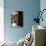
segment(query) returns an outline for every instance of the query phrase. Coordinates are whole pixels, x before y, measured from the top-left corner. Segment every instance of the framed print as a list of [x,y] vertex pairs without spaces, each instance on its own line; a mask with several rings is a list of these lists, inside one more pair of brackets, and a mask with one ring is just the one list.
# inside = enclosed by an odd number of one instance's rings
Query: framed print
[[23,11],[12,11],[11,16],[11,26],[13,27],[20,26],[18,27],[23,27]]

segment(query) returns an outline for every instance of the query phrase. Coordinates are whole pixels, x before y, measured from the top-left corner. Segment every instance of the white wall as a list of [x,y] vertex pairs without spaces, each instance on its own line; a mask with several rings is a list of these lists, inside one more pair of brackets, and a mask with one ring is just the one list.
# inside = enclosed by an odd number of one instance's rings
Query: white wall
[[4,0],[0,0],[0,42],[4,41],[4,7],[3,9],[4,5]]

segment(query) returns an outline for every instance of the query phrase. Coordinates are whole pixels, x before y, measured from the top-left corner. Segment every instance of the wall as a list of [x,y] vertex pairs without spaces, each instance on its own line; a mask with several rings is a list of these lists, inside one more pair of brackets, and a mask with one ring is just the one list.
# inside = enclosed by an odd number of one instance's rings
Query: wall
[[[25,36],[30,30],[31,32],[32,25],[32,21],[34,17],[36,17],[35,11],[36,12],[38,12],[40,8],[40,0],[4,0],[4,6],[5,4],[4,11],[4,32],[5,40],[10,41],[17,41],[21,38]],[[13,28],[11,26],[11,17],[10,12],[14,9],[19,10],[24,12],[24,16],[23,14],[24,18],[24,26],[23,27],[19,27]]]
[[4,41],[4,2],[3,1],[5,0],[0,0],[0,42]]
[[[40,3],[40,7],[41,11],[44,9],[46,9],[46,0],[41,0]],[[45,21],[46,17],[46,11],[44,11],[42,16],[44,20],[43,19],[43,23],[41,20],[40,25],[45,26],[46,26],[46,19]]]

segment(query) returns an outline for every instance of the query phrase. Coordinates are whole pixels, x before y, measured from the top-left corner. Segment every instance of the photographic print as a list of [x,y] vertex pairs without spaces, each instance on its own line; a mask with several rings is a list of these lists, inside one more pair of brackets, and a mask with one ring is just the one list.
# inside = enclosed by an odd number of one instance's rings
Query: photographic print
[[18,27],[16,26],[20,27],[23,27],[23,11],[12,11],[11,14],[11,27]]

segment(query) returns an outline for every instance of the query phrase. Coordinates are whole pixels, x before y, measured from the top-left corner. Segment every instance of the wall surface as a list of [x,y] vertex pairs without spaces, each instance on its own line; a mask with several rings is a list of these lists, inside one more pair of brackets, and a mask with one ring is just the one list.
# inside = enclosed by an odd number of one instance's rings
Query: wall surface
[[0,0],[0,42],[4,41],[4,0]]
[[[36,12],[38,12],[40,8],[40,0],[4,0],[4,5],[5,5],[4,9],[5,7],[4,12],[4,32],[5,40],[10,41],[15,41],[15,42],[19,40],[19,39],[23,37],[30,31],[31,31],[32,25],[32,21],[34,17],[36,17],[35,11]],[[11,17],[10,13],[13,9],[17,10],[20,11],[18,10],[25,12],[23,13],[24,15],[23,14],[24,19],[24,23],[23,27],[19,27],[13,28],[11,26]]]
[[[46,10],[43,12],[42,18],[43,16],[43,23],[41,20],[40,25],[41,25],[46,27]],[[41,11],[44,9],[46,9],[46,4],[46,0],[41,0],[40,3],[40,7]]]

